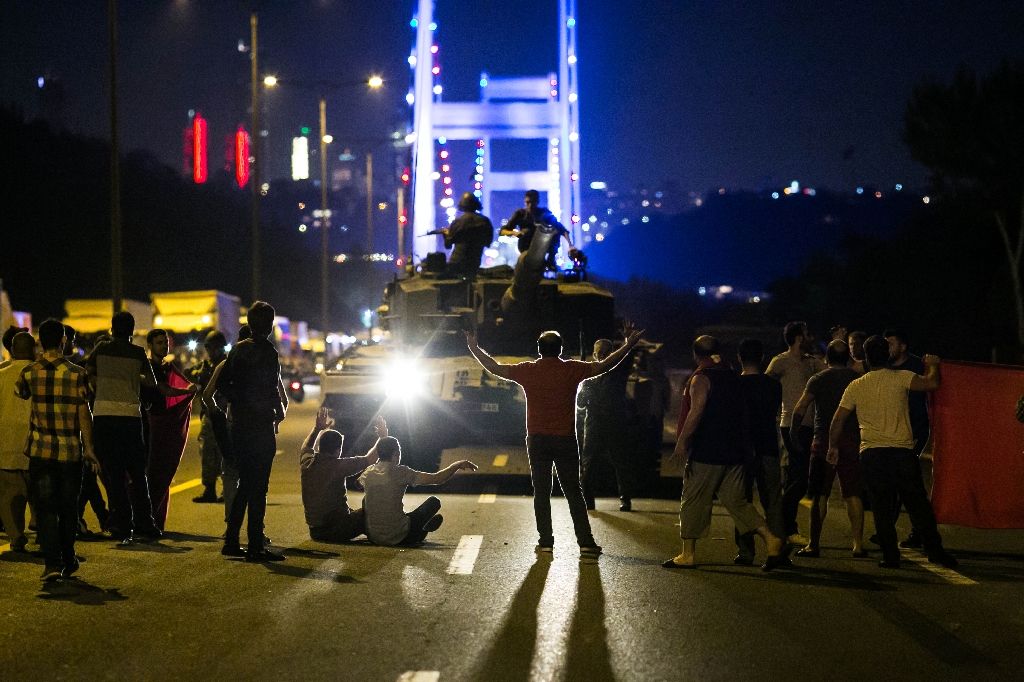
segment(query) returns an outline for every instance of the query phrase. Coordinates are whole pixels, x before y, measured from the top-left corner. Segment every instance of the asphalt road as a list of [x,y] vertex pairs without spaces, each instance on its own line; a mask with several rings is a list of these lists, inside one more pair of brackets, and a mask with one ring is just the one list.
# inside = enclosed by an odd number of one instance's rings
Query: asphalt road
[[[532,507],[529,497],[497,494],[440,494],[446,522],[422,549],[312,543],[303,524],[296,451],[316,409],[313,395],[284,422],[269,498],[267,532],[288,557],[280,564],[250,564],[221,557],[222,508],[193,504],[199,469],[196,446],[191,441],[175,482],[182,488],[172,499],[168,536],[157,544],[120,547],[108,542],[79,543],[79,553],[86,557],[78,579],[40,587],[41,559],[0,553],[0,679],[240,679],[457,680],[1020,679],[1024,650],[1024,533],[944,529],[948,546],[963,560],[958,572],[935,573],[910,560],[898,572],[878,569],[876,559],[852,559],[847,548],[845,514],[838,502],[826,525],[824,557],[771,573],[733,565],[732,524],[723,510],[717,508],[709,539],[698,544],[699,570],[672,573],[658,564],[678,551],[676,501],[639,499],[633,513],[618,513],[615,500],[601,499],[590,520],[606,554],[595,560],[578,557],[564,500],[554,498],[556,545],[553,555],[535,555]],[[424,496],[409,494],[412,505]]]

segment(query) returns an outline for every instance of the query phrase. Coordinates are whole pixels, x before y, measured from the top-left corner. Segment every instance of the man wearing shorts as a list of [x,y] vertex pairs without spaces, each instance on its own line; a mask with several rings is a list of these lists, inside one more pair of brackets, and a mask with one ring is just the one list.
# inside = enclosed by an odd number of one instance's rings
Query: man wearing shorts
[[[811,521],[809,544],[796,552],[797,556],[814,558],[820,555],[820,536],[828,508],[828,500],[837,474],[850,521],[854,557],[867,556],[862,546],[864,509],[862,499],[862,477],[859,459],[859,428],[855,417],[847,420],[838,440],[839,459],[835,467],[826,461],[830,424],[844,392],[849,384],[860,376],[857,371],[849,367],[849,351],[846,342],[834,339],[828,346],[826,353],[827,368],[809,379],[801,397],[794,409],[793,431],[798,428],[807,409],[813,404],[815,410],[814,431],[810,455],[808,493],[812,499],[810,514]],[[796,447],[799,442],[794,433],[790,440]]]

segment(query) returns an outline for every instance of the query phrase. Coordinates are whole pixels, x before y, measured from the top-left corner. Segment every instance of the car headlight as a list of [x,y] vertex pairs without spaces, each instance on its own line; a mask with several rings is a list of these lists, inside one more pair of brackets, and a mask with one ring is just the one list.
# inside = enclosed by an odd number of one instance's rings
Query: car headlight
[[415,361],[405,360],[396,362],[385,369],[383,376],[383,385],[388,398],[409,399],[425,394],[427,382],[427,374],[421,370]]

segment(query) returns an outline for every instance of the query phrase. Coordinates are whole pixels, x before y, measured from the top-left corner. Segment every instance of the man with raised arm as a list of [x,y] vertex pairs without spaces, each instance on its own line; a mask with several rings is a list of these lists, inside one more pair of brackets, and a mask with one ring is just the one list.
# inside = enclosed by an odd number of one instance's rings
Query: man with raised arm
[[554,544],[550,503],[553,466],[568,504],[581,554],[597,556],[602,551],[593,538],[580,479],[580,456],[575,431],[575,399],[580,382],[611,370],[626,357],[641,338],[642,332],[627,324],[624,330],[625,343],[601,360],[590,362],[561,359],[562,337],[555,331],[542,332],[537,341],[538,359],[510,365],[499,363],[478,346],[475,332],[466,331],[468,350],[485,370],[496,376],[515,382],[524,389],[527,405],[527,446],[534,492],[534,508],[539,538],[536,551],[551,552]]
[[447,482],[461,469],[476,470],[478,466],[467,460],[460,460],[435,473],[417,471],[401,464],[401,449],[399,441],[393,437],[384,435],[373,448],[378,458],[378,462],[365,470],[359,480],[364,487],[363,510],[365,517],[367,538],[375,544],[413,546],[419,545],[425,540],[428,533],[436,531],[443,524],[443,517],[439,512],[442,503],[436,496],[430,496],[412,512],[406,513],[403,504],[405,491],[409,485],[440,485]]

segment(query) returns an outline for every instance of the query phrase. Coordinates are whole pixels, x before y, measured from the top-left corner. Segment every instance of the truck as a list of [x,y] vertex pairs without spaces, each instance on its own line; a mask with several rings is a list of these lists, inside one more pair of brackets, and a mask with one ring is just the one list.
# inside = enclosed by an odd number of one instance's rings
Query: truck
[[[113,308],[113,299],[69,299],[64,302],[65,315],[63,323],[72,327],[80,334],[94,334],[109,333]],[[122,302],[122,309],[131,313],[135,319],[135,326],[136,334],[144,334],[152,328],[153,318],[152,309],[149,303],[125,298]]]
[[493,451],[501,462],[501,456],[525,462],[525,398],[519,386],[486,373],[467,351],[464,330],[475,330],[481,346],[500,362],[509,363],[536,359],[536,338],[542,330],[558,330],[564,339],[564,356],[584,357],[596,339],[615,334],[614,299],[609,291],[586,280],[584,271],[578,268],[546,278],[544,256],[557,230],[539,225],[528,251],[521,255],[514,269],[504,266],[479,270],[475,279],[455,279],[444,276],[444,258],[428,258],[421,270],[388,283],[378,314],[389,336],[382,343],[353,345],[322,378],[323,406],[331,410],[339,430],[346,434],[345,449],[360,455],[372,445],[371,423],[376,414],[384,414],[392,433],[402,441],[403,459],[423,468],[438,465],[443,453],[471,448],[478,458]]
[[151,293],[154,328],[162,328],[183,335],[191,335],[194,340],[201,341],[201,335],[212,330],[217,330],[223,332],[230,343],[236,339],[240,325],[241,309],[239,297],[217,290],[190,291]]

